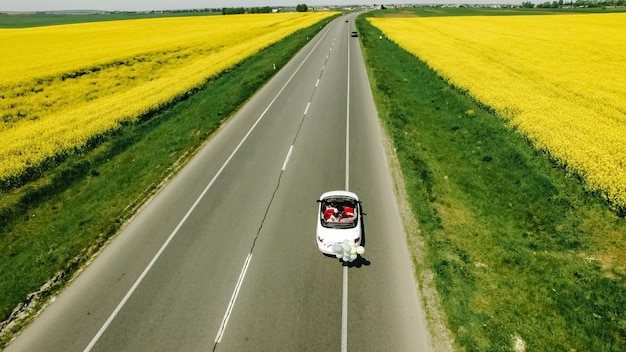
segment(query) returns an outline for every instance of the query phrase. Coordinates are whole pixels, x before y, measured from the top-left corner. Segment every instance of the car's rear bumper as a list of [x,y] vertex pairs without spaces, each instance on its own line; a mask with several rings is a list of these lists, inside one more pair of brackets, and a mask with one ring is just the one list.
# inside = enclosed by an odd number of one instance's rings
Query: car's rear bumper
[[[336,244],[340,244],[344,241],[332,242],[333,241],[324,242],[317,238],[316,240],[319,251],[325,254],[332,255],[334,255],[338,254],[333,251],[333,246]],[[350,243],[355,247],[360,246],[362,241],[361,238],[357,238],[359,239],[354,239],[350,240]]]

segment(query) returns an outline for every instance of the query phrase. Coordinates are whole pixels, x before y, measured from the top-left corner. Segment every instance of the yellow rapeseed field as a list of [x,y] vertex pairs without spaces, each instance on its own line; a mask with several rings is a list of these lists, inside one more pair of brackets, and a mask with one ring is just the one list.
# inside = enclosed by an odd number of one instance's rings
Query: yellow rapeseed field
[[117,127],[121,121],[131,120],[168,102],[202,84],[208,78],[230,67],[298,30],[310,26],[334,13],[320,13],[266,14],[163,18],[89,23],[20,29],[0,29],[0,42],[3,46],[0,61],[0,180],[6,180],[47,159],[81,147],[91,138]]
[[441,76],[505,118],[539,148],[546,150],[569,170],[584,177],[586,186],[590,190],[600,192],[614,205],[626,207],[626,13],[614,14],[555,15],[537,16],[397,18],[370,18],[370,22],[396,43],[425,62]]

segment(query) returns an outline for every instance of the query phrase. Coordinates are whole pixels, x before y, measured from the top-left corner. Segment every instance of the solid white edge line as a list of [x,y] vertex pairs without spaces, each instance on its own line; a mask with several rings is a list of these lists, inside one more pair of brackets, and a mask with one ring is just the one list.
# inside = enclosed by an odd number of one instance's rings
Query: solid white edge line
[[349,135],[350,113],[350,41],[348,44],[348,59],[347,70],[348,74],[347,81],[347,91],[346,124],[346,148],[345,152],[346,154],[345,177],[345,190],[348,191],[349,189]]
[[[347,352],[348,326],[348,266],[343,266],[342,314],[341,347],[341,352]],[[346,145],[345,182],[345,190],[349,191],[349,133],[350,111],[350,42],[348,42],[347,89],[347,98],[346,121]]]
[[232,296],[223,319],[217,335],[215,341],[216,343],[220,343],[227,324],[233,308],[240,289],[249,265],[252,255],[251,251],[246,258],[245,262],[237,282]]
[[293,147],[293,145],[291,145],[285,160],[282,169],[282,171],[285,171],[289,160],[292,153]]
[[348,313],[347,309],[348,305],[348,267],[343,265],[343,278],[342,301],[342,320],[341,343],[341,352],[347,352],[347,329]]
[[278,98],[321,42],[328,33],[327,30],[307,55],[271,101],[243,138],[211,180],[200,195],[195,201],[170,235],[132,286],[87,346],[82,352],[88,352],[92,349],[114,319],[119,313],[130,297],[134,292],[168,245],[178,232],[179,230],[221,173],[229,163],[236,153],[240,148],[274,103]]

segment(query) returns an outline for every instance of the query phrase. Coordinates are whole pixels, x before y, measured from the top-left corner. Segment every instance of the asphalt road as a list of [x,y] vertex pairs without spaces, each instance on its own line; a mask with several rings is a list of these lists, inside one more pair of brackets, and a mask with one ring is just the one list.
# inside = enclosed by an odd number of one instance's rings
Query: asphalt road
[[[428,335],[382,143],[380,128],[357,38],[351,38],[354,14],[333,21],[314,38],[205,145],[191,161],[128,225],[84,271],[5,351],[420,351],[430,351]],[[360,195],[365,213],[365,254],[350,266],[318,252],[315,242],[316,200],[322,192],[344,188]]]

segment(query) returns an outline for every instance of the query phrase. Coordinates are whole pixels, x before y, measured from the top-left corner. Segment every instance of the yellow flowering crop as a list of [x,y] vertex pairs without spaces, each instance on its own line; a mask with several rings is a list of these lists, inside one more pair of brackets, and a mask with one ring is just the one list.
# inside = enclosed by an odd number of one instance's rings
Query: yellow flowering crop
[[91,138],[117,127],[122,121],[135,119],[140,115],[169,102],[203,83],[208,78],[231,67],[252,55],[298,30],[312,25],[334,13],[294,13],[164,18],[88,23],[20,29],[0,29],[2,52],[0,58],[0,180],[20,174],[29,167],[83,145]]
[[588,189],[601,192],[612,204],[626,207],[626,14],[553,15],[537,16],[397,18],[371,18],[370,22],[396,43],[425,62],[447,80],[506,118],[539,148],[546,150],[569,170],[583,176]]

